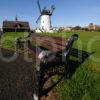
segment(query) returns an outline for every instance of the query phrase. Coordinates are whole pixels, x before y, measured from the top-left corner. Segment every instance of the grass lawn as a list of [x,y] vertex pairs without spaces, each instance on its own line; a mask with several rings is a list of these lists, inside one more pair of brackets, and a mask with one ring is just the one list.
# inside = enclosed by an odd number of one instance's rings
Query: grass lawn
[[[57,88],[60,98],[60,100],[100,100],[100,32],[76,32],[79,36],[79,40],[74,44],[73,48],[75,48],[79,50],[83,50],[90,53],[93,52],[94,52],[89,58],[85,59],[85,61],[81,64],[79,66],[75,72],[70,79],[66,80],[65,80],[59,84],[58,84]],[[72,35],[74,33],[70,32],[72,33],[68,32],[70,33],[62,33],[52,34],[52,36],[59,36],[68,37]],[[87,48],[92,48],[90,49]],[[74,67],[73,65],[72,67]]]
[[20,32],[14,33],[16,32],[7,32],[9,33],[4,33],[2,36],[2,40],[1,38],[2,42],[1,41],[2,45],[3,48],[14,49],[15,47],[15,42],[16,38],[20,38],[24,39],[27,35],[29,33]]
[[[85,60],[84,62],[80,64],[75,72],[70,79],[64,80],[60,83],[57,85],[57,89],[59,96],[61,100],[100,100],[100,32],[77,32],[77,33],[79,36],[79,40],[74,44],[73,48],[75,48],[79,50],[84,50],[86,52],[93,53],[91,56],[86,59]],[[2,39],[6,41],[4,42],[3,43],[3,47],[8,48],[14,48],[14,42],[16,37],[25,37],[23,33],[16,33],[18,34],[12,33],[5,33]],[[70,32],[68,33],[63,33],[45,34],[46,35],[55,36],[59,36],[68,37],[72,35],[74,33]],[[91,49],[88,48],[92,47],[91,48]],[[94,60],[93,58],[94,56]],[[76,59],[75,60],[76,62]]]

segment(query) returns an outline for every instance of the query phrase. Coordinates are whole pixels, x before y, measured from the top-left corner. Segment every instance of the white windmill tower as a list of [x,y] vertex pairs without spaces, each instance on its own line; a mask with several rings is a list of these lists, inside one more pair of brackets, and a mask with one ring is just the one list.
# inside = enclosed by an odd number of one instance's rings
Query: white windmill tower
[[51,21],[51,17],[53,14],[54,9],[55,11],[55,7],[56,6],[52,5],[50,11],[48,8],[47,10],[45,6],[44,9],[41,10],[41,8],[39,0],[37,0],[38,7],[40,12],[40,15],[37,20],[36,23],[38,23],[38,22],[41,18],[40,25],[40,30],[44,32],[53,32],[52,27]]

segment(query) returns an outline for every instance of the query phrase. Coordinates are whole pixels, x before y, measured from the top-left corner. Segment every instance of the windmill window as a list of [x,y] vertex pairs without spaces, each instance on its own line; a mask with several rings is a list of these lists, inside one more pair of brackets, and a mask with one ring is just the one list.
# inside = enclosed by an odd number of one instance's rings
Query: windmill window
[[44,30],[44,26],[42,26],[43,31]]

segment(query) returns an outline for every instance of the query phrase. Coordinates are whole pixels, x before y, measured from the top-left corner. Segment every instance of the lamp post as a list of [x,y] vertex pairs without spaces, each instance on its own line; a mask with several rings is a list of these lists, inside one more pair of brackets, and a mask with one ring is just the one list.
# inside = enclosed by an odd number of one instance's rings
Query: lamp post
[[1,38],[1,34],[2,36],[1,28],[0,30],[0,40]]
[[19,25],[17,16],[16,15],[15,22],[15,33],[17,33],[17,29]]

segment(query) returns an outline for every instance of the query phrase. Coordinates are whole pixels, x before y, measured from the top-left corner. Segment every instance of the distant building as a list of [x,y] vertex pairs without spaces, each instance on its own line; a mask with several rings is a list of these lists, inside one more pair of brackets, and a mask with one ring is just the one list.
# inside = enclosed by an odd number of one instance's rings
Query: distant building
[[93,31],[100,31],[100,25],[96,25],[92,23],[91,22],[88,26],[88,30]]
[[16,17],[15,21],[6,21],[8,20],[3,21],[3,24],[2,28],[3,32],[23,32],[30,31],[30,29],[29,22],[18,21],[18,18]]
[[95,25],[95,29],[96,31],[100,31],[100,25]]
[[65,26],[64,31],[71,31],[72,28],[70,27],[66,27]]
[[95,30],[96,27],[97,26],[92,23],[90,23],[88,27],[88,30],[92,31]]

